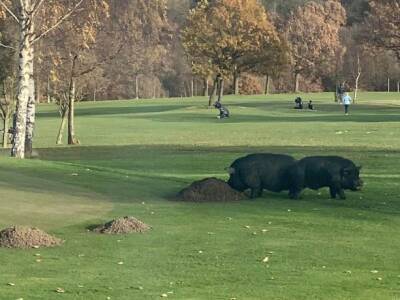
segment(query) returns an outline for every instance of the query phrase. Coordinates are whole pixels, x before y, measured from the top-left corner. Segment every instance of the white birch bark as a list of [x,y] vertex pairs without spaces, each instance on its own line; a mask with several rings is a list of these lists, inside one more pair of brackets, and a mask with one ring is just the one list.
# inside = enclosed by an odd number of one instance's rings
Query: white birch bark
[[79,142],[76,138],[75,134],[74,117],[74,108],[76,92],[75,81],[72,77],[71,82],[70,93],[69,97],[68,118],[68,144],[71,145],[79,144]]
[[[28,103],[30,101],[30,97],[34,97],[33,64],[33,46],[32,42],[33,38],[33,26],[30,13],[32,10],[31,0],[21,0],[22,7],[21,7],[19,20],[20,24],[19,60],[18,77],[17,105],[16,110],[16,124],[14,140],[11,152],[11,156],[23,159],[25,156],[25,144],[27,119]],[[32,99],[33,103],[34,107],[34,99]]]
[[63,134],[66,122],[67,122],[68,110],[68,106],[67,106],[63,109],[62,114],[62,118],[59,130],[57,137],[56,145],[61,145],[62,143]]
[[355,103],[357,100],[358,93],[359,81],[361,75],[361,71],[360,58],[358,54],[357,56],[357,75],[355,79],[355,84],[354,97],[353,102]]
[[[35,117],[36,105],[35,84],[33,76],[30,78],[30,82],[29,89],[30,95],[28,100],[27,109],[26,129],[25,144],[25,157],[31,157],[32,153],[33,139],[34,135]],[[31,53],[32,63],[30,66],[31,70],[31,74],[35,74],[33,72],[33,63],[34,55],[33,46],[31,49],[32,55]]]

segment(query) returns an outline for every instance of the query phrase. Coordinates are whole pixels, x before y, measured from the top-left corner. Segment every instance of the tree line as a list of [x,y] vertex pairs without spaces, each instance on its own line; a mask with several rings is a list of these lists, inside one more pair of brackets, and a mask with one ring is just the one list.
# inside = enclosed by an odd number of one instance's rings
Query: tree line
[[[0,0],[0,116],[3,121],[3,145],[7,144],[7,130],[13,124],[12,156],[22,158],[31,154],[34,131],[36,102],[46,102],[58,104],[61,120],[57,143],[62,143],[63,128],[67,127],[69,145],[79,143],[74,127],[74,105],[75,101],[113,99],[173,97],[185,97],[197,95],[210,95],[210,105],[214,98],[224,92],[249,94],[276,92],[333,90],[339,82],[351,89],[382,90],[399,90],[400,38],[398,34],[400,26],[400,0],[328,0],[324,1],[288,0],[199,0]],[[10,120],[15,110],[15,119]]]

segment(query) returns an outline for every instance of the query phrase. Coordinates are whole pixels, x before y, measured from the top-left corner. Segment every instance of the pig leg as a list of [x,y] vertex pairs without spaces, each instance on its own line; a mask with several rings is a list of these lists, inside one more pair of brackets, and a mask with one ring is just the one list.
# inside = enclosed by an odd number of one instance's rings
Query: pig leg
[[344,190],[340,188],[338,191],[338,193],[340,197],[340,199],[345,200],[346,198],[345,193],[344,195]]
[[288,173],[289,189],[289,198],[292,199],[299,199],[300,197],[301,191],[304,189],[305,185],[304,170],[303,170],[295,165],[291,167]]
[[336,183],[338,184],[335,184],[331,185],[329,189],[330,189],[330,194],[332,199],[336,199],[336,196],[339,195],[340,199],[344,200],[345,199],[346,199],[344,192],[340,184]]
[[336,199],[337,192],[336,190],[332,185],[330,188],[329,186],[330,195],[332,199]]
[[290,189],[289,192],[289,198],[292,199],[299,199],[300,197],[301,190],[299,188],[298,190],[294,189]]
[[262,195],[262,191],[263,191],[262,187],[258,187],[254,188],[251,188],[251,193],[250,198],[254,199],[253,198],[261,197]]

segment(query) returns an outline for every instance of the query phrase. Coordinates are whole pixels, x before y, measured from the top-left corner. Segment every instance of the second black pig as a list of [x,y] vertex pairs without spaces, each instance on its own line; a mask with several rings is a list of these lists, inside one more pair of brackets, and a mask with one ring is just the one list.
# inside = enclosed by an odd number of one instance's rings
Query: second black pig
[[295,167],[291,168],[290,175],[290,198],[298,198],[301,191],[305,188],[310,188],[316,190],[323,187],[329,187],[331,198],[335,198],[338,196],[342,199],[346,199],[344,190],[349,190],[356,191],[361,189],[363,183],[359,176],[361,167],[357,167],[351,160],[337,156],[312,156],[301,159],[296,163]]

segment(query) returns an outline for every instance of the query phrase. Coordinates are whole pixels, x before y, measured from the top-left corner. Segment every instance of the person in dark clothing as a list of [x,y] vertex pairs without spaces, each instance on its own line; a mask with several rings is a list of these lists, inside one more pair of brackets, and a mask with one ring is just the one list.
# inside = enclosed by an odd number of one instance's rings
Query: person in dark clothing
[[295,100],[295,105],[294,109],[303,109],[303,103],[301,97],[297,97]]
[[308,104],[308,109],[313,110],[314,110],[314,104],[313,106],[311,99]]
[[226,107],[222,106],[220,102],[216,102],[214,105],[215,108],[219,109],[219,113],[220,112],[218,116],[216,117],[220,119],[224,118],[228,118],[230,117],[230,113],[228,109]]
[[343,96],[344,98],[345,92],[346,92],[345,87],[343,83],[339,84],[339,85],[337,89],[337,94],[339,102],[342,102]]

